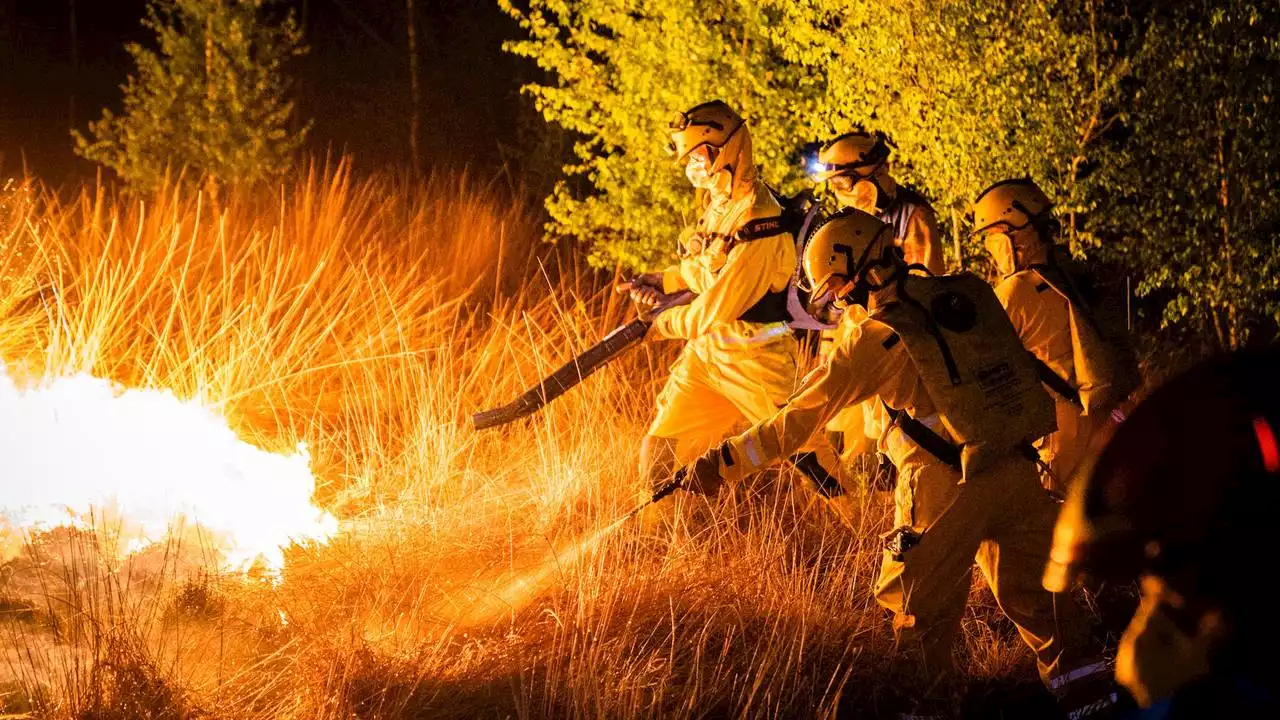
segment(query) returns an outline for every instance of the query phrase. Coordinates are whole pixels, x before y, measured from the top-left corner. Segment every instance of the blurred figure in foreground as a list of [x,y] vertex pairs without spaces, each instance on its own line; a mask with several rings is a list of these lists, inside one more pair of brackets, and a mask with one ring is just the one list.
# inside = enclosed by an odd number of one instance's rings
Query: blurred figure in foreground
[[1273,595],[1260,584],[1277,546],[1273,515],[1280,502],[1280,349],[1272,348],[1203,363],[1157,390],[1118,428],[1108,445],[1083,465],[1058,521],[1044,584],[1049,591],[1062,592],[1081,574],[1097,580],[1140,581],[1142,602],[1119,643],[1115,676],[1145,710],[1141,718],[1280,717],[1277,692],[1280,681],[1275,652],[1279,634]]

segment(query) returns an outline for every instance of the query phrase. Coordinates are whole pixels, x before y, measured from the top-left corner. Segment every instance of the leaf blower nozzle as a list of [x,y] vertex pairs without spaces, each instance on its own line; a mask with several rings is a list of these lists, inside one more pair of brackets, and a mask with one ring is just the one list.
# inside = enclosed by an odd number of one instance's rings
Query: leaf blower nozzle
[[680,468],[669,481],[655,489],[651,497],[633,510],[624,517],[624,520],[634,517],[649,506],[657,503],[669,496],[682,487],[686,476],[686,469]]
[[683,485],[687,472],[685,468],[681,468],[676,471],[671,480],[656,489],[650,501],[652,503],[658,502],[672,494]]

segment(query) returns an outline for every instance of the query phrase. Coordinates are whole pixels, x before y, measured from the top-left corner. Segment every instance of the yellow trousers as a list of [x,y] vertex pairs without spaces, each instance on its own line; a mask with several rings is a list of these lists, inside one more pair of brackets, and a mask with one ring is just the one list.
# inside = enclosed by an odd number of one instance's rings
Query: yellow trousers
[[878,602],[895,613],[894,629],[900,651],[919,659],[929,674],[952,670],[951,647],[962,618],[971,585],[971,568],[976,561],[1004,613],[1015,623],[1023,640],[1035,651],[1039,671],[1045,679],[1056,674],[1063,649],[1062,621],[1072,612],[1072,600],[1046,592],[1040,583],[1049,550],[1057,506],[1039,484],[1033,465],[1022,459],[1012,457],[960,485],[958,474],[942,463],[901,462],[895,500],[896,527],[909,526],[921,535],[917,544],[896,559],[886,551],[875,593]]
[[1066,495],[1071,475],[1087,453],[1093,433],[1105,423],[1090,416],[1082,415],[1079,408],[1066,401],[1058,400],[1056,405],[1057,431],[1041,439],[1037,444],[1037,449],[1050,471],[1043,479],[1044,487],[1062,496]]
[[798,344],[785,324],[751,325],[739,323],[748,327],[727,329],[721,336],[703,336],[688,342],[671,369],[667,382],[658,396],[656,416],[649,429],[649,436],[678,440],[680,444],[679,458],[682,464],[695,458],[709,447],[740,428],[771,416],[783,405],[796,387]]
[[[668,380],[657,398],[657,414],[648,431],[649,436],[677,441],[676,458],[680,465],[687,464],[724,439],[772,416],[782,407],[799,384],[799,344],[790,329],[781,323],[766,325],[735,323],[722,333],[700,337],[688,343],[672,367]],[[832,476],[828,481],[846,487],[838,458],[826,439],[818,436],[804,449],[816,453],[818,463]],[[849,509],[843,505],[832,508],[847,522]]]

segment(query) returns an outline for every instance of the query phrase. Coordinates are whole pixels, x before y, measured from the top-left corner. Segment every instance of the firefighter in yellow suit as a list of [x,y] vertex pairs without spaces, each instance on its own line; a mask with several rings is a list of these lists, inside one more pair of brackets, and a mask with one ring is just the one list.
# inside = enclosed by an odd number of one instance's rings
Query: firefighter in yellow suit
[[[1049,469],[1043,478],[1046,488],[1065,497],[1068,480],[1088,450],[1091,437],[1107,420],[1119,397],[1083,404],[1079,395],[1083,384],[1076,366],[1077,358],[1086,359],[1095,340],[1081,348],[1081,337],[1096,320],[1079,287],[1084,275],[1063,251],[1054,247],[1057,225],[1052,215],[1052,204],[1038,186],[1029,179],[1011,179],[994,184],[979,195],[974,204],[975,234],[981,235],[1003,279],[994,289],[1024,344],[1059,380],[1048,386],[1056,404],[1057,430],[1039,443],[1039,452]],[[1115,378],[1108,378],[1109,389],[1126,395],[1132,386],[1117,388]]]
[[[701,217],[681,236],[681,262],[661,272],[642,275],[619,286],[641,304],[654,305],[664,297],[689,289],[697,294],[692,303],[664,311],[655,318],[647,339],[681,339],[687,342],[657,400],[657,412],[641,448],[641,474],[655,484],[669,478],[677,467],[742,427],[771,416],[793,391],[797,381],[798,343],[787,324],[787,292],[797,265],[794,237],[780,229],[781,206],[756,173],[748,125],[722,101],[711,101],[679,114],[672,122],[670,151],[684,167],[689,181],[706,200]],[[844,494],[837,478],[837,460],[829,447],[810,453],[806,473],[828,499]]]
[[[894,242],[903,252],[906,263],[920,267],[935,275],[944,273],[943,254],[935,210],[922,195],[897,183],[891,172],[891,147],[883,134],[854,131],[839,136],[825,143],[819,151],[814,179],[829,184],[841,207],[852,207],[875,216],[890,227]],[[852,456],[869,451],[888,420],[878,404],[866,403],[841,410],[827,425],[827,431],[838,435],[842,454],[847,462]],[[839,342],[837,330],[823,332],[823,345],[828,348]]]
[[892,149],[884,135],[856,131],[841,135],[823,145],[818,154],[819,167],[814,179],[828,182],[842,207],[853,207],[875,216],[890,227],[895,244],[902,249],[907,265],[921,265],[934,275],[943,274],[943,254],[935,210],[923,196],[909,188],[899,185],[891,173],[890,160]]
[[[805,252],[805,271],[816,290],[830,290],[842,303],[864,305],[871,314],[861,319],[847,312],[841,322],[856,323],[783,408],[764,421],[707,452],[680,473],[682,489],[708,494],[786,456],[802,445],[839,409],[868,400],[883,403],[896,417],[878,443],[900,471],[895,497],[896,530],[889,534],[875,593],[878,602],[895,613],[894,628],[899,650],[920,663],[927,677],[952,670],[951,649],[969,594],[972,564],[976,561],[1002,608],[1035,654],[1042,678],[1053,686],[1063,686],[1062,674],[1079,669],[1065,662],[1059,611],[1071,603],[1042,589],[1040,582],[1057,507],[1037,481],[1035,466],[1024,453],[1029,441],[1052,429],[1053,404],[1039,384],[1034,368],[988,285],[971,274],[932,278],[909,275],[884,223],[857,210],[845,210],[817,231]],[[934,343],[923,307],[949,344]],[[1072,680],[1107,672],[1100,667],[1070,674]],[[948,395],[951,385],[968,395]]]

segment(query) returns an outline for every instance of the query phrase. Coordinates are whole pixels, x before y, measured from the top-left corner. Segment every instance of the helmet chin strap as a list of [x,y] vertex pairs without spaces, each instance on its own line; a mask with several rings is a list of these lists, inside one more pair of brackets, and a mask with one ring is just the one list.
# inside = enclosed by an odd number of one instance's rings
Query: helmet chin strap
[[891,199],[874,172],[869,178],[868,178],[875,188],[876,192],[875,209],[876,213],[882,213],[886,211],[891,203]]
[[[886,226],[867,247],[857,262],[850,266],[859,268],[855,273],[856,279],[852,288],[839,299],[848,304],[856,304],[866,307],[872,293],[878,292],[897,284],[902,273],[896,271],[901,263],[895,255],[899,251],[893,244],[883,244],[879,258],[867,260],[872,249],[879,243],[887,230]],[[871,270],[882,268],[890,270],[887,276],[879,281],[873,281],[870,277]]]

